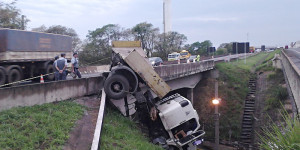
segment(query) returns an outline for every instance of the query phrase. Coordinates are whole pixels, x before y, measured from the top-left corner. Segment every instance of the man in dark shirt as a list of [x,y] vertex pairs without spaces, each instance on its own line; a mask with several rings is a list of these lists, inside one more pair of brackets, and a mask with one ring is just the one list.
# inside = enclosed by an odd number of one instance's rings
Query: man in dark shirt
[[59,73],[56,67],[57,60],[59,57],[60,56],[55,56],[55,60],[53,64],[54,69],[54,73],[55,81],[58,81],[58,75]]
[[67,63],[67,59],[65,59],[65,55],[66,54],[62,53],[60,58],[56,61],[56,68],[58,71],[58,80],[66,80],[66,73]]

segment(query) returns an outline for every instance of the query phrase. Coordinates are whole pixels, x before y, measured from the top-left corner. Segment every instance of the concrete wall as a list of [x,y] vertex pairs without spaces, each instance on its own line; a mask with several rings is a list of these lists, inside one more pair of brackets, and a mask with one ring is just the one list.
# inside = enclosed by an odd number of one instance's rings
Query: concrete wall
[[80,67],[79,70],[82,74],[95,73],[103,72],[105,71],[109,71],[109,69],[110,65],[103,65],[101,66],[92,66]]
[[295,101],[298,112],[299,114],[300,110],[300,71],[296,65],[292,62],[286,54],[282,51],[282,64],[286,73],[289,84]]
[[178,64],[162,66],[154,67],[155,70],[160,76],[162,78],[166,81],[172,80],[177,78],[181,78],[182,77],[187,76],[198,73],[213,69],[214,67],[214,61],[212,60],[208,60],[210,61],[204,61],[193,63]]
[[98,93],[103,86],[103,77],[93,77],[89,78],[84,78],[80,79],[70,80],[55,82],[49,82],[42,84],[23,85],[16,87],[12,87],[0,89],[0,111],[20,106],[32,106],[38,104],[38,105],[46,103],[52,103],[50,102],[65,100],[71,98]]
[[275,54],[274,58],[272,60],[272,66],[279,69],[282,69],[281,60],[281,58],[279,54]]

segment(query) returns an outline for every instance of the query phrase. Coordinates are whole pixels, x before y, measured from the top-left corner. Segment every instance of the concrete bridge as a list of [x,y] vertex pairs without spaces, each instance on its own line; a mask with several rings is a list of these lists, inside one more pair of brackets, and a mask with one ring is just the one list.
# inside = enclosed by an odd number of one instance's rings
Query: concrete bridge
[[[0,111],[20,106],[29,106],[63,100],[71,98],[94,94],[98,93],[103,87],[103,78],[100,72],[98,76],[79,79],[70,80],[54,82],[49,82],[42,84],[37,83],[35,84],[22,85],[18,86],[3,88],[0,89]],[[188,90],[187,98],[192,100],[193,95],[192,90],[202,78],[206,75],[211,76],[210,71],[214,69],[215,65],[215,61],[234,59],[245,56],[243,55],[232,55],[230,56],[225,56],[221,58],[217,58],[194,63],[176,64],[155,67],[155,71],[168,83],[172,90],[176,90],[184,88]]]
[[[14,107],[23,106],[29,106],[63,100],[76,97],[98,93],[102,89],[103,85],[103,78],[99,72],[99,76],[95,77],[86,78],[70,80],[54,82],[49,82],[42,84],[38,83],[4,88],[0,89],[0,111]],[[186,87],[193,88],[196,82],[200,81],[201,77],[201,73],[214,69],[214,61],[204,61],[202,62],[193,63],[187,64],[180,64],[165,66],[156,67],[155,69],[161,76],[164,79],[170,84],[173,89],[178,89],[182,87]],[[178,84],[174,84],[177,78],[178,82],[187,83],[180,86]],[[188,76],[192,78],[184,78]]]
[[300,48],[293,48],[295,49],[291,49],[283,50],[281,56],[279,60],[280,60],[282,65],[282,69],[284,72],[288,90],[289,94],[292,99],[292,104],[294,112],[294,114],[299,113],[300,111]]

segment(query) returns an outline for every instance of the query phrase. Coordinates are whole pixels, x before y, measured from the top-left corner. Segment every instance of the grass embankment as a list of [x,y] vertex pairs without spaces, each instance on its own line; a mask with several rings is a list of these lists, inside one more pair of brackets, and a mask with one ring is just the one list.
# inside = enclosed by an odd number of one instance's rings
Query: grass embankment
[[248,82],[251,76],[255,76],[251,71],[255,65],[261,61],[270,54],[268,53],[260,53],[256,55],[248,58],[245,65],[244,60],[240,60],[229,63],[220,63],[216,65],[217,68],[220,72],[219,83],[219,94],[222,99],[222,102],[220,106],[220,111],[222,115],[220,118],[220,123],[222,127],[220,128],[220,132],[223,133],[223,138],[229,137],[228,132],[230,129],[232,132],[232,137],[236,139],[240,136],[241,128],[241,114],[243,113],[244,101],[249,90],[248,87]]
[[0,112],[0,149],[61,149],[66,141],[69,137],[69,133],[71,129],[74,125],[77,120],[83,115],[84,110],[84,106],[79,105],[74,102],[68,101],[63,101],[63,102],[38,105],[30,107],[26,107],[14,108],[6,111]]
[[299,150],[300,148],[300,122],[299,117],[291,118],[287,111],[282,111],[284,112],[280,114],[283,119],[282,123],[280,124],[274,122],[268,127],[270,128],[264,128],[263,131],[264,134],[262,134],[259,136],[261,140],[260,148],[266,150],[272,150],[276,149],[281,150]]
[[262,110],[258,110],[262,112],[262,116],[258,119],[262,120],[258,123],[262,128],[256,130],[256,132],[260,138],[260,148],[268,150],[275,149],[285,149],[296,150],[300,149],[300,125],[299,116],[291,119],[291,114],[287,113],[291,112],[291,105],[289,100],[288,102],[288,94],[282,70],[278,69],[272,67],[272,62],[271,60],[275,53],[280,53],[280,51],[275,51],[258,67],[256,69],[257,72],[260,72],[262,78],[265,78],[265,86],[262,104]]
[[269,54],[269,55],[256,69],[257,72],[263,72],[267,73],[267,79],[269,84],[267,86],[267,90],[265,91],[266,95],[264,98],[265,100],[264,110],[267,111],[272,110],[270,109],[277,111],[274,109],[279,108],[280,108],[281,103],[284,103],[284,100],[288,97],[288,93],[286,87],[284,86],[285,82],[284,77],[282,70],[274,68],[272,65],[272,61],[270,60],[275,56],[273,55],[278,54],[281,52],[278,50]]
[[[248,82],[251,76],[255,76],[251,72],[251,71],[255,65],[259,62],[263,61],[270,53],[260,53],[247,59],[247,63],[245,65],[244,60],[233,61],[229,63],[218,63],[216,66],[220,73],[219,79],[219,97],[222,99],[219,110],[221,115],[220,120],[220,133],[221,139],[228,140],[231,133],[231,140],[238,140],[240,135],[241,127],[241,116],[243,112],[243,107],[244,101],[248,92]],[[195,93],[195,106],[200,116],[201,121],[205,125],[206,137],[209,138],[214,138],[214,118],[212,114],[214,113],[214,107],[211,103],[211,100],[214,96],[214,79],[208,79],[202,81],[197,85]]]
[[136,124],[128,118],[127,118],[123,116],[118,112],[107,106],[105,114],[104,122],[101,135],[101,149],[106,150],[162,150],[162,148],[151,143],[148,140],[142,133]]

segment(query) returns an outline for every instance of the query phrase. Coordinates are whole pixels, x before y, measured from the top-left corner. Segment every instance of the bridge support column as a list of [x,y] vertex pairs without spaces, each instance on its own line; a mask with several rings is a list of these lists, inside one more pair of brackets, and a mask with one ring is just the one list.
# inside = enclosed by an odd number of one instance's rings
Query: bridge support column
[[187,92],[187,99],[189,99],[193,105],[193,101],[194,93],[193,95],[194,91],[193,93],[194,88],[189,88]]

